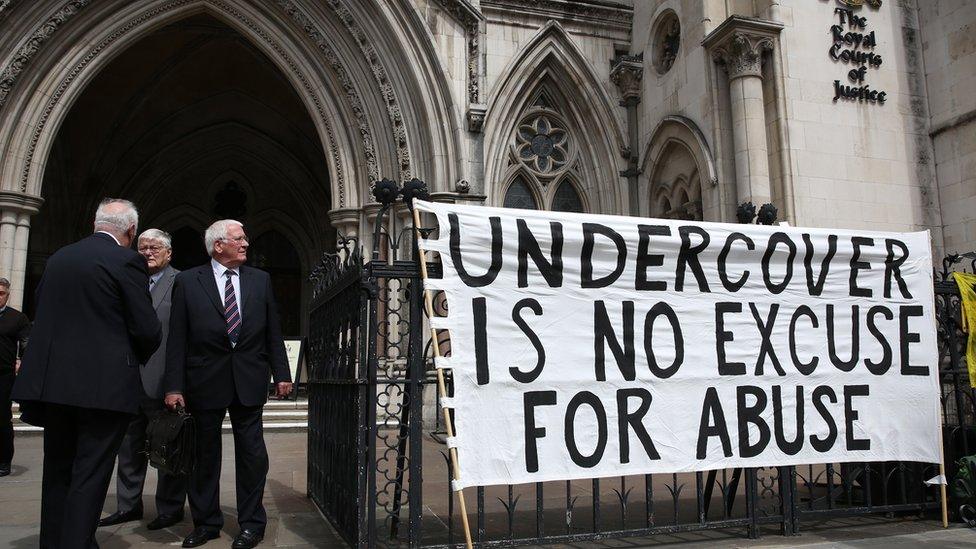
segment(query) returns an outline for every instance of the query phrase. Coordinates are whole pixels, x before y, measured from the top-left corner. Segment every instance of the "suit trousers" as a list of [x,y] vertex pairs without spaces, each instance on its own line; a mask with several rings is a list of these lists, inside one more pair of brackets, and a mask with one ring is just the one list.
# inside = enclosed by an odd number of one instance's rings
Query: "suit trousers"
[[[157,399],[146,398],[141,405],[140,413],[135,416],[129,424],[119,451],[117,482],[117,512],[127,512],[142,509],[142,495],[148,467],[148,456],[145,449],[147,428],[150,418],[164,409],[163,401]],[[157,484],[155,498],[157,515],[176,515],[182,513],[186,494],[186,477],[172,475],[157,469]]]
[[0,464],[11,464],[14,453],[14,433],[12,421],[12,411],[11,392],[15,378],[15,374],[11,371],[10,373],[0,373]]
[[188,495],[194,526],[220,530],[224,524],[220,507],[219,496],[222,452],[221,437],[221,427],[225,414],[229,412],[234,437],[238,521],[240,528],[264,532],[267,521],[266,512],[262,501],[269,464],[268,455],[263,437],[262,406],[242,406],[236,398],[228,409],[204,410],[190,410],[197,422],[197,459],[188,489]]
[[43,413],[45,418],[41,521],[39,546],[44,549],[89,549],[98,547],[94,535],[111,478],[115,459],[128,424],[132,416],[126,413],[43,403]]

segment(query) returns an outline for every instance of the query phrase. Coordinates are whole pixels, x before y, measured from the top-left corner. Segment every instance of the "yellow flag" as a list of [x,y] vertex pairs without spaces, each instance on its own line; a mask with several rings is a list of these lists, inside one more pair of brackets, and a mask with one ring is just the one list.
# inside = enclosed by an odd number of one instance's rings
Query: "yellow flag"
[[956,272],[953,275],[958,285],[961,297],[962,321],[963,328],[968,334],[966,356],[967,365],[971,387],[976,387],[976,287],[976,274]]

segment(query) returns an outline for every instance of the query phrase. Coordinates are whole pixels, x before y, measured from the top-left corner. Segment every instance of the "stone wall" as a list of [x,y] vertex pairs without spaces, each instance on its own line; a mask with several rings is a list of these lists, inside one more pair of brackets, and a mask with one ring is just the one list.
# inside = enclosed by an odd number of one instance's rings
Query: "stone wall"
[[921,49],[926,75],[926,85],[930,118],[929,130],[934,144],[935,162],[944,228],[944,247],[947,252],[963,253],[976,250],[976,122],[976,2],[957,0],[958,1],[920,2],[919,19],[921,23]]

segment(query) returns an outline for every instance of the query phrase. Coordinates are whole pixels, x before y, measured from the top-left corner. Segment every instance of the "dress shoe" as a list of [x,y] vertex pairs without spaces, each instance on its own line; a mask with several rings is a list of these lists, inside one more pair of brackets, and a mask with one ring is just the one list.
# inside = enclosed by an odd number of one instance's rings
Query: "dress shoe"
[[259,531],[245,529],[236,537],[232,545],[232,549],[251,549],[257,546],[263,539],[264,533]]
[[11,464],[9,463],[0,463],[0,477],[2,477],[7,476],[11,474]]
[[143,512],[140,508],[122,512],[116,512],[100,520],[98,524],[99,527],[111,526],[127,522],[141,520],[143,516]]
[[205,527],[197,527],[184,539],[182,547],[187,548],[196,547],[204,544],[211,540],[219,538],[219,531],[217,530]]
[[165,514],[157,516],[155,519],[148,523],[147,528],[149,530],[158,530],[172,526],[182,521],[184,517],[184,513],[180,512],[176,514]]

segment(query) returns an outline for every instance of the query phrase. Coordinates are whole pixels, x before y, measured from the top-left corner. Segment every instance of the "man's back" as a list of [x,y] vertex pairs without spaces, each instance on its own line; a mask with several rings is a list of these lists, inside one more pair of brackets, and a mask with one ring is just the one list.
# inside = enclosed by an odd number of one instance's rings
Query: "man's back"
[[137,410],[142,395],[138,365],[146,361],[159,344],[160,328],[148,292],[148,277],[144,259],[134,251],[120,246],[107,234],[97,233],[63,248],[49,258],[37,292],[37,308],[32,337],[25,353],[13,397],[17,400],[35,401],[133,413]]

